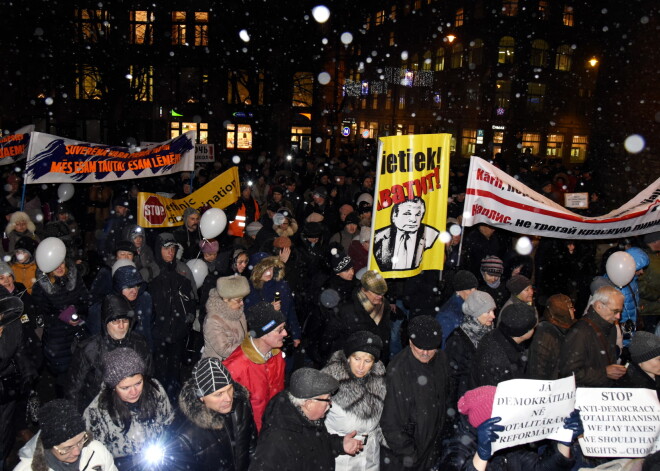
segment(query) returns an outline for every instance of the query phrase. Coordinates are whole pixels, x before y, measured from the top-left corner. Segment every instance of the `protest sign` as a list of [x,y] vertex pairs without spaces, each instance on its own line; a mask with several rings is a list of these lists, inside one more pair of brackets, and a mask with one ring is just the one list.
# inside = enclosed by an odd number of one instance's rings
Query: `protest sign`
[[34,130],[34,125],[28,125],[18,130],[13,134],[0,137],[0,166],[9,165],[25,158],[25,151],[30,141],[31,134]]
[[138,225],[147,228],[161,228],[178,226],[183,224],[183,213],[188,208],[200,209],[204,206],[222,209],[237,201],[240,196],[240,189],[238,167],[232,167],[226,171],[186,197],[179,199],[172,199],[159,194],[142,192],[138,193]]
[[215,160],[214,144],[195,144],[195,162],[199,163],[208,162],[214,162]]
[[564,421],[574,409],[575,399],[575,381],[573,376],[552,381],[520,379],[505,381],[498,384],[491,417],[502,417],[502,421],[497,424],[504,426],[505,430],[498,433],[499,437],[492,445],[493,454],[498,450],[536,441],[546,438],[559,441],[571,441],[572,431],[563,428]]
[[594,217],[585,217],[572,212],[536,192],[496,167],[477,157],[472,157],[469,172],[464,209],[463,225],[467,227],[482,223],[514,232],[546,237],[576,239],[596,239],[626,237],[644,234],[657,231],[660,224],[660,178],[624,205],[602,216]]
[[155,177],[194,169],[194,149],[195,131],[190,131],[182,135],[170,140],[143,148],[133,148],[86,143],[38,132],[32,133],[28,149],[25,173],[27,183],[91,183],[113,181],[117,180]]
[[660,406],[656,391],[642,388],[635,389],[577,388],[576,407],[579,409],[584,428],[584,434],[578,441],[585,456],[610,457],[643,457],[660,450]]
[[589,193],[564,193],[564,206],[567,208],[588,209],[589,205],[589,198],[588,200]]
[[424,270],[441,270],[444,263],[444,245],[439,239],[440,232],[445,231],[447,204],[447,189],[449,166],[450,134],[429,134],[394,136],[380,139],[377,168],[377,199],[372,218],[372,233],[369,257],[369,268],[378,271],[386,278],[401,278],[413,276]]

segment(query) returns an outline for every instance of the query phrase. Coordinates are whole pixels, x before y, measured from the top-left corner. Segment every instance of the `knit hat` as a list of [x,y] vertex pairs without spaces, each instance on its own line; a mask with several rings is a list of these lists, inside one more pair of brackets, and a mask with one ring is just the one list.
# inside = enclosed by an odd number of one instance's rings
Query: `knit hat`
[[509,279],[506,283],[506,287],[512,295],[516,296],[529,286],[532,285],[531,281],[526,277],[522,275],[515,275]]
[[504,269],[504,265],[502,260],[498,257],[489,255],[482,259],[480,267],[480,271],[491,275],[502,276]]
[[330,259],[332,269],[335,274],[345,271],[353,267],[353,262],[351,258],[342,251],[336,249],[332,249],[331,254],[331,261]]
[[321,186],[317,187],[316,187],[313,192],[313,195],[324,198],[327,198],[327,190],[325,187]]
[[6,262],[2,261],[0,261],[0,275],[10,275],[14,276],[14,273],[12,269]]
[[61,399],[55,399],[45,404],[39,409],[38,418],[41,432],[40,437],[44,449],[49,449],[67,441],[86,431],[86,425],[81,415],[72,401]]
[[247,235],[252,237],[256,236],[259,231],[263,228],[262,224],[256,221],[250,223],[246,226],[245,231]]
[[120,319],[128,319],[130,320],[134,318],[135,314],[128,300],[121,295],[115,294],[111,294],[106,296],[102,304],[102,318],[105,325],[112,321]]
[[338,381],[328,374],[312,368],[304,367],[293,372],[291,376],[289,390],[290,394],[299,399],[307,399],[326,394],[333,394],[339,387]]
[[458,409],[460,413],[467,415],[469,423],[474,427],[477,428],[485,421],[491,418],[493,405],[497,388],[496,386],[486,385],[468,391],[458,400]]
[[460,270],[454,275],[453,282],[453,286],[455,292],[477,288],[478,286],[478,281],[476,277],[470,272],[466,270]]
[[304,237],[311,238],[316,238],[321,237],[323,233],[323,229],[322,225],[318,222],[306,222],[303,229],[302,234]]
[[284,195],[284,188],[280,186],[275,186],[271,188],[271,193],[278,193],[282,195]]
[[126,378],[139,374],[144,374],[145,368],[144,361],[136,351],[129,348],[121,347],[106,353],[103,358],[103,380],[105,384],[112,388],[116,387],[119,382]]
[[233,380],[230,373],[217,357],[206,357],[198,361],[192,371],[192,378],[195,388],[195,393],[199,399],[233,383]]
[[380,354],[383,347],[383,343],[379,336],[367,331],[358,331],[350,335],[345,341],[343,350],[345,355],[347,358],[355,352],[359,351],[371,354],[375,358],[376,362],[380,358]]
[[309,214],[305,220],[306,223],[318,223],[323,222],[325,218],[324,215],[318,212],[313,212]]
[[347,215],[344,221],[344,226],[348,225],[349,224],[354,224],[359,225],[360,219],[359,221],[359,216],[353,212]]
[[650,360],[660,355],[660,337],[652,333],[644,331],[637,331],[634,335],[629,346],[631,358],[637,364]]
[[288,248],[292,246],[292,244],[291,239],[287,236],[282,236],[275,238],[273,242],[273,247],[276,248]]
[[23,301],[19,297],[15,296],[7,296],[0,299],[0,327],[5,325],[18,319],[22,315],[24,307]]
[[120,292],[124,289],[142,285],[144,282],[139,270],[133,265],[124,265],[116,267],[115,269],[113,264],[113,273],[112,277],[113,281],[113,287],[115,291]]
[[282,312],[277,310],[269,303],[263,301],[249,307],[246,312],[246,316],[249,328],[250,328],[250,336],[254,338],[259,338],[269,333],[286,321],[286,319]]
[[660,231],[656,231],[656,232],[649,233],[644,235],[643,240],[644,244],[649,244],[657,241],[660,240]]
[[211,254],[219,252],[219,244],[217,240],[212,240],[204,239],[199,242],[199,246],[202,253],[207,254]]
[[223,298],[228,299],[243,298],[249,294],[250,290],[249,282],[244,276],[238,275],[230,275],[232,276],[220,277],[215,284],[219,295]]
[[122,268],[123,267],[128,267],[132,269],[136,269],[135,263],[133,261],[126,259],[120,259],[116,261],[115,262],[111,268],[111,275],[113,278],[118,269]]
[[121,241],[116,242],[114,248],[114,253],[117,254],[117,252],[122,251],[129,252],[135,255],[136,254],[136,250],[132,242],[124,240],[119,240]]
[[[249,263],[250,267],[254,267],[260,262],[264,259],[270,256],[270,254],[266,252],[256,252],[249,257]],[[238,255],[235,256],[238,257]]]
[[410,341],[418,348],[424,350],[431,350],[439,348],[442,342],[442,333],[441,326],[435,318],[429,315],[421,315],[413,318],[409,323],[409,327],[408,328]]
[[472,317],[477,318],[483,314],[495,309],[496,304],[491,295],[482,291],[474,291],[466,299],[462,306],[463,313]]
[[158,236],[159,238],[160,246],[163,247],[168,247],[174,246],[178,245],[172,233],[162,233]]
[[387,284],[385,280],[380,273],[372,270],[367,270],[363,275],[360,281],[362,286],[365,290],[370,291],[378,295],[383,295],[387,293],[388,288]]
[[506,335],[510,337],[520,337],[535,327],[537,323],[536,313],[533,307],[524,303],[516,302],[505,307],[500,314],[499,324],[498,328]]

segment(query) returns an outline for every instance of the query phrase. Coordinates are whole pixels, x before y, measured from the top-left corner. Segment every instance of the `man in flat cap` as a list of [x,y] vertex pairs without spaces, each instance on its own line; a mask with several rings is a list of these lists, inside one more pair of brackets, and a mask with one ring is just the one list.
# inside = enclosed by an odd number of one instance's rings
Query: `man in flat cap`
[[250,466],[250,471],[258,471],[285,470],[289,471],[326,470],[335,469],[335,457],[341,454],[354,455],[362,450],[363,444],[361,440],[355,440],[356,430],[343,437],[329,433],[324,424],[324,418],[332,403],[331,395],[338,389],[339,384],[332,376],[312,368],[301,368],[292,373],[289,389],[280,393],[271,400],[264,415],[264,423],[255,454]]

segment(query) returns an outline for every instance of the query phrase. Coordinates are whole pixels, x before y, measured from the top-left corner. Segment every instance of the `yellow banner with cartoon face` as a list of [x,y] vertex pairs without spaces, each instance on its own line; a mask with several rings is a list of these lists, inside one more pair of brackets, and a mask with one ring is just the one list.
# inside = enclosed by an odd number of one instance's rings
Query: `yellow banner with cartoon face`
[[379,144],[376,185],[377,190],[375,208],[372,221],[372,232],[369,255],[369,269],[378,271],[386,278],[404,278],[413,276],[424,270],[442,270],[444,262],[444,244],[440,239],[440,233],[445,231],[446,222],[451,134],[428,134],[396,136],[379,139]]

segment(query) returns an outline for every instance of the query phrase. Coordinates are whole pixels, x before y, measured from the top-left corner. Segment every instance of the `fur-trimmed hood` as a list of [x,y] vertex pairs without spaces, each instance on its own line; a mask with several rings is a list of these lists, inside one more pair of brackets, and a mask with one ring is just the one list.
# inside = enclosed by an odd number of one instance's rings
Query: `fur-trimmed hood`
[[330,375],[339,382],[339,389],[332,399],[338,405],[348,413],[352,414],[363,420],[367,420],[373,417],[380,417],[386,392],[385,377],[386,369],[381,361],[377,361],[370,372],[363,378],[358,378],[353,375],[348,364],[348,360],[343,351],[339,350],[334,353],[322,371]]
[[272,268],[274,269],[273,280],[280,281],[284,278],[284,274],[285,264],[276,256],[271,256],[263,259],[255,266],[250,277],[253,284],[257,289],[261,289],[264,283],[261,279],[263,275],[268,269]]
[[299,227],[295,219],[291,218],[288,218],[289,222],[290,222],[288,227],[284,228],[280,225],[273,224],[273,230],[280,236],[286,236],[291,238],[293,235],[297,233]]
[[[191,422],[200,428],[214,430],[220,430],[224,428],[225,420],[225,416],[208,408],[204,404],[197,396],[195,392],[195,387],[191,377],[184,385],[179,395],[178,401],[181,413]],[[242,397],[248,400],[248,393],[246,389],[238,383],[234,382],[234,407],[238,398]]]
[[[75,289],[77,280],[77,276],[78,270],[76,264],[67,258],[65,261],[67,270],[66,274],[62,278],[58,280],[57,284],[61,284],[65,287],[67,291],[71,291]],[[37,267],[36,274],[36,283],[40,284],[46,294],[53,295],[57,289],[55,284],[51,283],[50,278]]]

